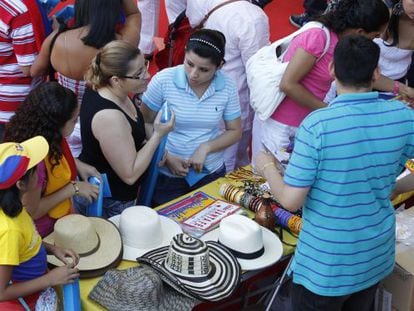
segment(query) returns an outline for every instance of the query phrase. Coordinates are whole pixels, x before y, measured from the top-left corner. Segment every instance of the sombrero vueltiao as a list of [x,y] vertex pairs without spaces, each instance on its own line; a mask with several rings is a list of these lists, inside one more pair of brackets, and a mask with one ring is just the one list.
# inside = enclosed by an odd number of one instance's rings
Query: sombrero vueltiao
[[159,248],[149,252],[137,258],[138,262],[149,265],[158,271],[163,280],[178,291],[188,296],[207,301],[219,301],[231,295],[238,286],[241,272],[240,266],[235,257],[226,249],[221,245],[213,241],[205,242],[183,233],[175,236],[172,240],[169,246]]

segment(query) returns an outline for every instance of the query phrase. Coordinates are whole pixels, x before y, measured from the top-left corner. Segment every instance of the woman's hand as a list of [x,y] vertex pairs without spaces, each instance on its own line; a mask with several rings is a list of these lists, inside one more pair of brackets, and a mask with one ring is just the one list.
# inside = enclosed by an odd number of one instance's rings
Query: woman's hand
[[91,203],[97,199],[99,194],[99,187],[96,185],[91,184],[87,182],[82,181],[78,181],[77,184],[77,185],[79,189],[79,193],[76,195],[79,195],[85,198]]
[[204,144],[201,144],[195,151],[189,160],[189,164],[191,165],[196,172],[200,173],[203,169],[204,163],[209,151],[208,145]]
[[257,174],[263,176],[264,178],[264,173],[267,167],[272,166],[277,167],[276,162],[276,160],[272,154],[267,152],[262,151],[257,154],[255,158],[254,169]]
[[102,180],[100,173],[96,170],[96,168],[90,165],[85,163],[78,159],[75,159],[77,170],[79,175],[83,181],[88,181],[88,178],[92,176],[96,176],[101,182]]
[[[62,248],[54,245],[49,245],[49,251],[65,264],[68,265],[66,264],[74,263],[74,267],[75,266],[79,263],[79,259],[80,259],[79,255],[71,249]],[[68,258],[71,258],[71,261],[68,261]]]
[[165,165],[166,165],[172,174],[179,176],[185,176],[188,174],[189,166],[190,166],[188,160],[186,160],[176,156],[174,156],[168,153],[166,157]]
[[75,267],[74,263],[70,263],[70,264],[63,265],[65,266],[55,268],[48,272],[49,273],[45,276],[47,277],[49,286],[53,286],[62,285],[66,284],[71,283],[77,278],[79,277],[79,270]]
[[171,114],[171,118],[168,122],[162,123],[161,122],[161,116],[162,112],[161,109],[158,113],[154,122],[154,133],[152,134],[160,135],[158,136],[162,137],[168,134],[174,128],[175,124],[175,115],[172,111]]

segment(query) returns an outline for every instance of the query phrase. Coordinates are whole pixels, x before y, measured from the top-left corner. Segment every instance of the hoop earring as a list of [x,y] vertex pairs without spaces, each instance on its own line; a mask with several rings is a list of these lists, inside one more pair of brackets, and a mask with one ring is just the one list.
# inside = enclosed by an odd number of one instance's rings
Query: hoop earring
[[392,10],[392,14],[396,16],[401,16],[403,14],[404,10],[402,2],[402,0],[399,0],[394,6]]

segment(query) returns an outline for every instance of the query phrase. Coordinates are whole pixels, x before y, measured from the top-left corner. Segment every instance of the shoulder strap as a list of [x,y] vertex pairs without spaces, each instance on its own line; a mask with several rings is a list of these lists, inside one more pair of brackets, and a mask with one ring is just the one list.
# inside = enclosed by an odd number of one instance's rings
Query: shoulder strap
[[326,41],[324,50],[322,54],[317,60],[318,61],[325,55],[329,48],[330,44],[330,33],[326,26],[319,22],[313,21],[306,23],[304,26],[292,33],[287,36],[275,41],[275,42],[271,44],[275,49],[279,46],[287,44],[295,37],[304,32],[312,28],[319,28],[323,29],[326,35],[327,39]]
[[213,13],[220,8],[228,4],[239,1],[245,1],[243,0],[228,0],[214,7],[207,13],[199,24],[196,28],[201,28],[205,25],[204,24],[212,14]]

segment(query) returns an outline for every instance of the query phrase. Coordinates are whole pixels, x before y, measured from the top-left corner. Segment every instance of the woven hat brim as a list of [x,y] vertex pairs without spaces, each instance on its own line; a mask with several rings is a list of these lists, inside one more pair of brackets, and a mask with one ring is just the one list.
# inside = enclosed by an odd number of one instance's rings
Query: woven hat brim
[[[117,287],[117,283],[126,281],[121,277],[126,275],[127,271],[125,270],[110,270],[95,286],[87,297],[109,310],[113,310],[134,311],[139,309],[141,311],[151,311],[155,310],[162,311],[191,311],[197,302],[196,299],[184,296],[166,284],[163,284],[163,291],[157,306],[150,305],[150,301],[137,301],[138,294],[131,297],[126,296],[121,298],[116,289]],[[144,266],[131,268],[128,270],[133,271],[139,271],[133,269],[140,269]],[[152,269],[151,267],[147,267],[147,269]]]
[[[279,238],[273,232],[266,228],[261,227],[263,240],[264,252],[260,257],[253,259],[241,259],[236,257],[241,266],[242,270],[253,270],[265,268],[272,265],[278,261],[282,257],[283,251],[283,246]],[[218,241],[219,233],[219,227],[207,233],[201,237],[201,240],[206,241]]]
[[[88,256],[81,256],[77,268],[81,271],[86,271],[102,269],[111,266],[119,257],[122,251],[122,241],[120,232],[114,224],[104,219],[96,217],[88,217],[95,229],[99,237],[100,241],[98,249]],[[65,264],[62,262],[53,255],[48,255],[47,257],[48,263],[54,266],[62,266]],[[51,244],[55,244],[54,236],[54,232],[53,232],[42,240]]]
[[189,275],[184,277],[184,276],[173,273],[166,268],[165,263],[169,247],[160,248],[147,253],[137,259],[139,262],[148,264],[161,273],[164,281],[182,293],[190,297],[192,296],[198,299],[208,301],[218,301],[230,296],[239,285],[241,269],[239,264],[234,256],[226,249],[221,245],[216,242],[208,241],[211,270],[207,276],[203,277],[197,277]]
[[[133,247],[124,243],[123,246],[123,260],[136,261],[136,258],[154,249],[165,246],[168,246],[173,237],[177,234],[182,233],[181,227],[173,220],[169,218],[164,216],[160,216],[161,230],[162,237],[161,241],[158,245],[148,248],[139,248]],[[119,228],[119,226],[121,215],[117,215],[107,219],[112,222]],[[138,239],[141,237],[135,237]]]

